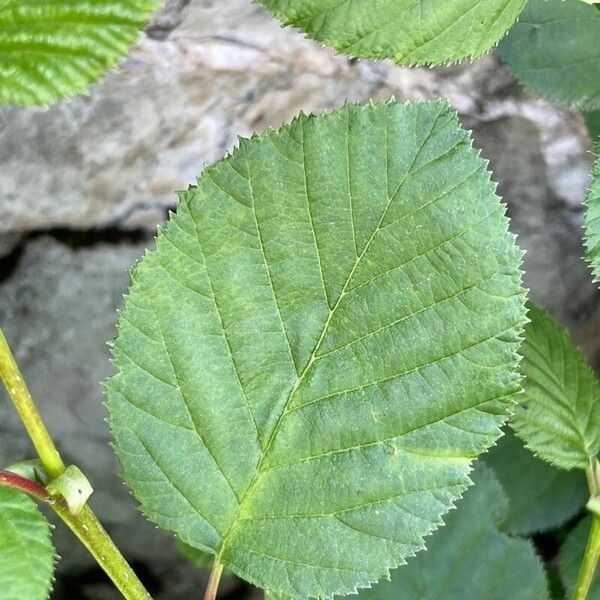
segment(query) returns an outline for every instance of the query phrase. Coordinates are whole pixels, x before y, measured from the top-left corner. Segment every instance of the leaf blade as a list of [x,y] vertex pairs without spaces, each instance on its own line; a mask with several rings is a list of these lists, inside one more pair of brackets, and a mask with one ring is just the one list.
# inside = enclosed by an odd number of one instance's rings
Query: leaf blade
[[45,600],[50,593],[55,561],[55,553],[51,540],[49,524],[37,508],[34,502],[22,493],[0,485],[0,521],[2,532],[0,539],[0,573],[2,581],[0,596],[1,600],[19,600],[26,598],[33,600]]
[[[494,441],[519,385],[513,370],[523,317],[523,291],[520,286],[520,256],[484,165],[446,103],[350,105],[321,117],[302,117],[281,129],[240,143],[240,149],[204,173],[196,187],[183,194],[177,214],[159,235],[156,252],[148,254],[136,268],[113,353],[119,372],[108,384],[108,405],[115,443],[128,482],[147,514],[162,526],[173,529],[184,542],[213,553],[232,570],[257,585],[297,596],[328,596],[368,585],[415,550],[468,483],[469,461]],[[200,491],[188,472],[200,473],[210,484]],[[361,556],[349,552],[359,544],[369,550]],[[297,556],[298,544],[290,545],[293,538],[306,540]],[[410,392],[410,411],[400,400]]]
[[158,4],[158,0],[103,0],[97,1],[81,0],[59,3],[46,0],[4,0],[0,5],[0,104],[14,104],[24,106],[43,105],[84,92],[88,84],[116,64],[138,38],[141,30]]
[[[391,582],[382,582],[370,590],[359,593],[360,600],[395,600],[399,598],[417,598],[421,600],[434,600],[442,597],[451,600],[478,600],[482,598],[495,599],[514,597],[520,600],[542,600],[548,598],[546,581],[543,567],[530,541],[506,536],[499,527],[506,513],[507,500],[500,485],[490,469],[480,464],[473,475],[474,486],[467,491],[447,520],[446,526],[431,540],[428,550],[409,560],[408,564],[393,572]],[[276,600],[276,595],[267,595],[268,600]]]
[[600,33],[600,14],[596,7],[577,0],[529,0],[518,22],[500,43],[498,49],[501,59],[506,62],[519,80],[536,93],[551,101],[566,104],[589,111],[600,108],[600,87],[596,84],[600,77],[600,58],[597,54],[597,40]]
[[519,436],[535,454],[562,469],[587,468],[600,449],[600,433],[598,427],[600,420],[600,386],[596,377],[581,353],[571,340],[567,331],[556,323],[545,310],[529,305],[530,322],[525,329],[525,340],[520,351],[523,357],[521,368],[524,378],[524,399],[517,408],[511,424]]
[[454,62],[468,57],[473,58],[480,56],[498,42],[515,20],[525,5],[526,0],[453,0],[440,4],[402,0],[381,0],[366,7],[348,0],[324,2],[313,2],[309,0],[260,0],[284,24],[296,27],[313,39],[328,44],[340,52],[361,58],[392,59],[399,64],[437,64]]
[[534,456],[517,437],[507,432],[484,458],[486,464],[491,467],[503,488],[509,502],[508,512],[502,524],[502,530],[510,534],[527,535],[552,529],[563,524],[581,510],[589,496],[585,475],[579,471],[564,472],[555,468],[546,462]]

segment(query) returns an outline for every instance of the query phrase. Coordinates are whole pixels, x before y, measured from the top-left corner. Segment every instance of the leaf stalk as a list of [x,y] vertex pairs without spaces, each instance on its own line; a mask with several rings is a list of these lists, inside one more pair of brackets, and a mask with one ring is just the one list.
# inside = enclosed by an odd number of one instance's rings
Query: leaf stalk
[[215,600],[217,595],[217,591],[223,570],[223,565],[216,559],[213,564],[209,579],[208,585],[204,596],[204,600]]

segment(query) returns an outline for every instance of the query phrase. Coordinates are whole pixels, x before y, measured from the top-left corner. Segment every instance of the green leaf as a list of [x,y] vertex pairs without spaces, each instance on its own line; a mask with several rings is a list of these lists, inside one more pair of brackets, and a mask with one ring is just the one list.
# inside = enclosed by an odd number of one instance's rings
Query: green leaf
[[502,488],[489,469],[480,464],[473,475],[474,487],[469,489],[454,511],[447,517],[447,525],[430,541],[428,550],[409,560],[407,565],[394,572],[390,582],[385,582],[361,593],[358,600],[396,600],[400,599],[423,600],[507,600],[544,600],[548,598],[546,578],[543,567],[530,541],[507,536],[499,531],[499,526],[507,513],[507,501]]
[[140,31],[147,22],[152,12],[159,4],[159,0],[67,0],[59,2],[55,0],[0,0],[0,104],[14,104],[23,106],[44,105],[85,91],[89,83],[103,74],[120,60],[139,36]]
[[600,387],[597,379],[584,357],[572,341],[567,331],[558,325],[546,311],[531,305],[529,311],[530,322],[525,329],[525,340],[520,351],[523,357],[521,368],[524,376],[524,397],[515,412],[512,424],[517,433],[535,454],[562,469],[585,468],[589,466],[590,460],[598,454],[600,447]]
[[[584,218],[586,257],[590,263],[594,276],[596,282],[600,282],[600,158],[597,158],[595,165],[592,172],[592,182],[585,203],[585,213]],[[599,139],[595,152],[597,157],[600,157],[600,141]]]
[[585,474],[578,470],[564,472],[535,457],[517,437],[507,432],[485,458],[485,462],[494,470],[509,500],[509,507],[501,528],[508,533],[525,535],[552,529],[564,523],[575,515],[585,504],[589,496]]
[[594,143],[600,143],[600,110],[589,112],[584,112],[582,115],[588,130],[589,135],[591,139]]
[[50,592],[54,568],[55,554],[50,535],[50,525],[32,500],[21,492],[0,485],[0,600],[45,600]]
[[518,22],[501,42],[498,49],[500,57],[506,62],[519,80],[536,93],[552,101],[568,104],[586,110],[600,109],[600,55],[597,50],[600,37],[600,10],[579,0],[529,0]]
[[495,45],[514,22],[525,5],[526,0],[446,0],[442,2],[432,2],[425,0],[377,0],[366,3],[348,0],[259,0],[285,24],[293,26],[306,33],[308,37],[326,44],[345,54],[361,58],[392,59],[399,64],[437,64],[454,62],[469,57],[478,57]]
[[195,566],[201,569],[211,569],[215,557],[208,552],[200,550],[182,542],[179,538],[177,541],[177,549],[185,558]]
[[182,541],[214,554],[237,574],[259,586],[302,598],[345,594],[377,580],[419,548],[467,485],[470,461],[493,443],[519,388],[516,356],[525,315],[519,268],[521,257],[485,165],[446,103],[391,104],[349,105],[321,117],[301,116],[283,128],[242,142],[233,154],[205,171],[196,186],[183,193],[177,212],[158,236],[157,250],[146,255],[134,271],[112,356],[119,373],[107,383],[110,421],[126,481],[152,521],[176,532]]
[[[559,565],[561,574],[567,593],[567,597],[570,597],[577,581],[580,567],[582,563],[591,527],[592,519],[593,518],[589,517],[582,520],[569,535],[561,548]],[[597,570],[587,600],[600,600],[600,577]]]

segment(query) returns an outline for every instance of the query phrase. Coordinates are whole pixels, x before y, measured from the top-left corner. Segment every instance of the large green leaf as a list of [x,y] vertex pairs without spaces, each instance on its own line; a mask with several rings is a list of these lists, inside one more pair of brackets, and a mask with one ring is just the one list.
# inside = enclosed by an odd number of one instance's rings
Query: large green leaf
[[507,432],[485,458],[485,462],[492,467],[502,486],[509,500],[508,510],[501,529],[509,533],[524,535],[551,529],[564,523],[582,509],[589,497],[589,493],[585,474],[578,470],[566,471],[560,470],[534,456],[517,437]]
[[198,184],[182,194],[177,213],[159,235],[156,248],[134,270],[113,353],[118,373],[108,384],[109,418],[126,480],[151,520],[177,533],[183,542],[208,550],[240,576],[262,587],[300,597],[344,594],[377,580],[419,548],[468,484],[469,462],[495,440],[519,386],[515,366],[525,308],[519,269],[521,256],[483,162],[446,103],[350,105],[321,117],[300,117],[281,129],[242,142],[233,154],[205,171]]
[[391,575],[391,581],[382,583],[360,594],[358,600],[484,600],[543,600],[548,598],[546,578],[543,567],[530,541],[509,537],[499,531],[499,525],[507,513],[508,504],[502,488],[489,469],[480,465],[473,477],[475,486],[467,492],[454,511],[447,517],[447,524],[430,542],[427,552],[421,553]]
[[160,0],[0,0],[0,104],[43,105],[84,91],[89,83],[104,73],[118,62],[137,39],[141,30]]
[[579,0],[529,0],[518,22],[501,42],[498,49],[501,58],[508,64],[519,80],[538,94],[552,101],[566,103],[587,110],[600,109],[600,56],[598,41],[600,37],[600,11],[595,7]]
[[585,469],[600,450],[600,385],[595,375],[565,329],[559,326],[547,312],[534,306],[530,306],[529,316],[531,321],[525,328],[526,335],[521,351],[523,358],[521,369],[524,375],[524,397],[515,412],[512,424],[519,435],[536,455],[563,469],[580,468]]
[[[596,282],[600,282],[600,158],[597,158],[592,174],[592,182],[585,203],[585,235],[586,255],[591,265]],[[596,147],[596,156],[600,157],[600,139]]]
[[297,27],[311,38],[325,43],[343,53],[362,58],[392,59],[401,64],[436,64],[453,62],[469,57],[480,56],[496,44],[514,22],[525,5],[526,0],[446,0],[442,2],[423,0],[371,0],[367,2],[352,0],[259,0],[287,25]]
[[[580,567],[582,563],[590,531],[592,519],[587,517],[581,521],[569,535],[561,548],[559,565],[561,574],[567,593],[567,597],[570,597],[577,581]],[[597,572],[594,578],[587,600],[600,600],[600,577]]]
[[50,525],[32,500],[20,492],[0,486],[0,600],[43,600],[48,597],[51,587],[55,558],[55,554],[50,535]]

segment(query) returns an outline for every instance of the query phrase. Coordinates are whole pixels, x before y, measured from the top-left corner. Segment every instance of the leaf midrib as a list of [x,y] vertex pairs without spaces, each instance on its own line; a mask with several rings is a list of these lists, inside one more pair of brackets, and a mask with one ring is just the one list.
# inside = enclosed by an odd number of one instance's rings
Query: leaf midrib
[[[286,413],[287,408],[316,358],[316,354],[326,336],[332,318],[345,295],[349,284],[361,261],[368,251],[384,220],[393,202],[410,175],[424,147],[431,137],[441,116],[445,112],[441,110],[433,120],[429,130],[419,147],[415,152],[412,162],[401,179],[393,194],[389,194],[388,150],[389,116],[386,112],[386,119],[384,141],[386,189],[388,193],[388,201],[382,215],[367,242],[363,250],[356,260],[333,307],[330,308],[328,317],[325,322],[320,335],[305,367],[300,374],[290,392],[278,418],[260,459],[253,477],[241,498],[236,512],[227,531],[222,539],[218,553],[216,554],[215,563],[220,563],[229,538],[240,520],[239,518],[244,504],[262,473],[262,466],[277,435],[281,423]],[[305,120],[301,121],[303,159],[306,157],[305,146]],[[254,198],[250,171],[248,167],[248,181],[251,193]],[[307,201],[311,202],[308,196],[308,188],[306,188]],[[306,169],[304,165],[304,175],[306,178]]]

